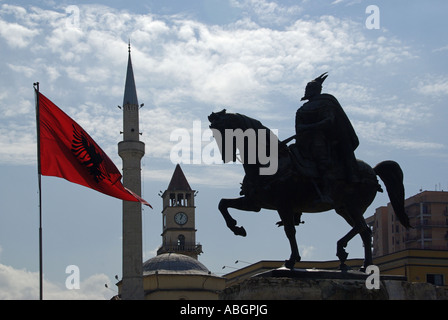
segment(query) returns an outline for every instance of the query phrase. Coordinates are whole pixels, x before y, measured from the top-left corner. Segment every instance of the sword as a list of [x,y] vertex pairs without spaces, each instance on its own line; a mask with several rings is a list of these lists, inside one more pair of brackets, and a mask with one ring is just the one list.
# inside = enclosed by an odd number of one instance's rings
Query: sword
[[294,135],[280,142],[280,144],[286,145],[288,143],[292,140],[296,138],[297,135]]

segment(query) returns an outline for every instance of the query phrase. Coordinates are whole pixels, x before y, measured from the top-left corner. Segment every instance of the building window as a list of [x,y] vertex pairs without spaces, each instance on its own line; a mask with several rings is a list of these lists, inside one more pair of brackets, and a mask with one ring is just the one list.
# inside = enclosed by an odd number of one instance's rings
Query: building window
[[176,198],[175,193],[170,193],[170,206],[176,206]]
[[421,206],[421,214],[426,215],[430,215],[431,211],[430,213],[430,204],[424,203],[422,203]]
[[442,274],[427,274],[426,277],[426,281],[429,283],[439,286],[443,286],[444,284],[444,275]]
[[177,205],[180,206],[185,206],[185,200],[184,195],[183,193],[179,193],[177,196]]
[[192,206],[191,198],[191,194],[189,193],[186,194],[186,199],[185,206]]

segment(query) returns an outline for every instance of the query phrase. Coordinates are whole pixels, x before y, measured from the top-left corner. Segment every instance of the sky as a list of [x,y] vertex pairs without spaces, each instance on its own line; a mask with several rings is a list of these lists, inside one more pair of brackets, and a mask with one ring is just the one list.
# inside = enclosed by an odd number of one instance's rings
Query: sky
[[[144,260],[154,256],[162,241],[162,199],[157,195],[167,188],[176,164],[172,160],[172,151],[178,142],[173,133],[180,129],[192,134],[194,125],[207,137],[208,115],[223,108],[255,118],[271,129],[277,129],[279,138],[285,139],[294,134],[294,118],[307,82],[326,72],[330,73],[322,90],[334,95],[342,105],[357,132],[360,142],[356,156],[373,166],[384,160],[396,160],[403,170],[407,198],[423,190],[448,190],[448,177],[445,169],[448,163],[447,143],[448,47],[446,15],[448,4],[445,0],[418,1],[304,0],[271,0],[57,1],[0,1],[0,173],[0,299],[39,299],[38,271],[38,200],[34,82],[40,82],[40,91],[83,127],[121,169],[117,146],[122,137],[122,111],[117,107],[123,100],[129,41],[132,47],[132,59],[139,103],[145,103],[140,112],[141,139],[147,147],[142,163],[142,196],[154,207],[142,209]],[[121,279],[121,201],[59,178],[42,177],[44,299],[110,299],[117,291],[115,275]],[[209,164],[184,161],[181,166],[192,188],[198,191],[196,198],[197,241],[202,244],[204,253],[198,259],[219,276],[261,260],[286,260],[291,252],[283,229],[274,226],[279,219],[276,212],[264,210],[258,213],[230,211],[247,232],[247,238],[237,237],[226,227],[217,207],[220,198],[237,198],[244,173],[241,164]],[[297,228],[297,239],[303,260],[335,260],[336,242],[351,229],[334,211],[303,215],[304,224]],[[68,289],[66,268],[76,265],[80,273],[80,289]],[[358,235],[348,245],[349,258],[363,258],[362,244]],[[389,202],[387,195],[379,193],[364,217],[373,215],[376,208]],[[213,141],[205,138],[193,152],[200,152]]]

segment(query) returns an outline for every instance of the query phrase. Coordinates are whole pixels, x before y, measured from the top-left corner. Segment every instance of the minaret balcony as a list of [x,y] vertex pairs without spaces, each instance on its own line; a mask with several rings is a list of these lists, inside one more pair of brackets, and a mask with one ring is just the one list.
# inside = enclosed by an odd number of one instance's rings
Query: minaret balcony
[[118,143],[118,153],[121,158],[125,157],[129,155],[137,155],[141,158],[144,156],[145,152],[145,145],[143,142],[139,141],[122,141]]

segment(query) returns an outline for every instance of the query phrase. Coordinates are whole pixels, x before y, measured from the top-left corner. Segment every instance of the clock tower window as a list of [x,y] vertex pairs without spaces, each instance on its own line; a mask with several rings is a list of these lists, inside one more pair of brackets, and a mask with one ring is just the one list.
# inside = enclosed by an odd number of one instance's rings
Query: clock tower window
[[176,194],[174,193],[170,193],[170,206],[176,206]]
[[180,206],[185,206],[185,202],[184,195],[183,193],[179,193],[177,196],[177,205]]
[[186,207],[191,206],[193,206],[192,195],[190,192],[185,193],[181,192],[174,192],[169,194],[169,206],[173,207],[180,206]]

